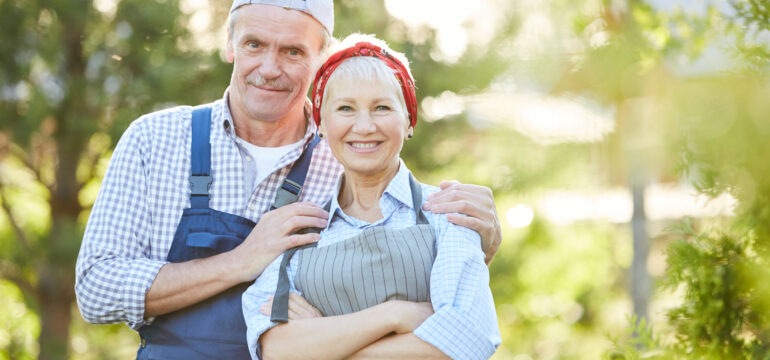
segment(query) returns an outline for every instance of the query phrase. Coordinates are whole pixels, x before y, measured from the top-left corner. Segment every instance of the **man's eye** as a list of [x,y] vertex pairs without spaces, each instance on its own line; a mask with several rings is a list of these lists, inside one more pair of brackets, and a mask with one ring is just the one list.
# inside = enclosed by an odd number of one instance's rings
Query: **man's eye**
[[291,49],[290,51],[289,49],[289,55],[294,56],[298,56],[302,55],[302,52],[299,50],[295,49]]
[[260,44],[258,42],[254,41],[251,41],[247,43],[247,45],[248,47],[253,48],[255,49],[260,47]]

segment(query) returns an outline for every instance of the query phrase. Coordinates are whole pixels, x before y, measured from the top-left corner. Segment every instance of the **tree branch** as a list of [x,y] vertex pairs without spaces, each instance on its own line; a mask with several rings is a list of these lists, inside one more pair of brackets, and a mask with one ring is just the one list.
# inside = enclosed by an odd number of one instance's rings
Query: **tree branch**
[[82,189],[88,182],[90,180],[95,176],[95,168],[99,161],[101,157],[99,153],[88,151],[86,151],[86,161],[88,162],[87,169],[87,175],[82,181],[78,181],[78,191]]
[[13,265],[6,261],[0,261],[0,278],[5,279],[16,285],[24,293],[30,294],[36,296],[37,296],[37,291],[35,287],[32,283],[22,276],[19,270]]
[[12,143],[9,147],[12,154],[16,157],[21,160],[24,165],[32,172],[36,180],[44,186],[50,191],[52,190],[51,186],[43,181],[42,175],[38,166],[35,165],[27,154],[18,146]]
[[14,217],[11,210],[9,205],[8,205],[6,193],[5,194],[6,185],[0,183],[0,204],[13,229],[16,234],[19,241],[28,253],[33,254],[32,249],[27,240],[26,236],[20,226],[18,222]]

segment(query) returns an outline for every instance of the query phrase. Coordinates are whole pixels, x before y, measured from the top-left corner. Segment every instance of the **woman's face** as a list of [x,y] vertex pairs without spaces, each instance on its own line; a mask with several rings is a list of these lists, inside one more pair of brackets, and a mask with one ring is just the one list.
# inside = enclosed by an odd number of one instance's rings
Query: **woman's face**
[[399,167],[399,155],[408,131],[407,113],[401,104],[400,98],[401,94],[379,80],[363,80],[339,79],[331,79],[327,91],[327,95],[321,113],[321,130],[326,136],[332,151],[337,159],[344,167],[346,172],[366,176],[386,175]]

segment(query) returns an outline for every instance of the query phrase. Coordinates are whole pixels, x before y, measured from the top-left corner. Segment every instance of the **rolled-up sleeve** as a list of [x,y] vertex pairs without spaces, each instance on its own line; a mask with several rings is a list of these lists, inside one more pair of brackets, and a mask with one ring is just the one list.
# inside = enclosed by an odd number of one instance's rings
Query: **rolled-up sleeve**
[[150,259],[149,211],[148,207],[146,173],[142,153],[147,147],[136,121],[127,129],[115,149],[88,221],[77,262],[75,287],[78,306],[84,319],[91,323],[111,323],[126,322],[135,330],[144,324],[145,296],[160,269],[167,262]]
[[[261,305],[267,302],[270,296],[274,295],[277,286],[280,264],[284,255],[280,255],[277,259],[273,261],[244,293],[242,297],[242,306],[245,322],[247,326],[247,341],[252,359],[257,359],[261,358],[261,351],[259,343],[260,336],[278,323],[271,321],[270,316],[262,314],[260,310]],[[293,281],[294,273],[293,269],[296,268],[297,257],[293,257],[290,261],[287,272],[290,283],[290,292],[299,293],[296,289]]]
[[414,331],[415,335],[434,346],[453,359],[485,359],[493,355],[501,341],[494,304],[489,284],[489,275],[481,248],[479,235],[475,231],[449,223],[444,216],[431,216],[432,220],[439,219],[440,224],[435,224],[437,236],[436,243],[436,257],[432,270],[430,284],[431,301],[435,312]]

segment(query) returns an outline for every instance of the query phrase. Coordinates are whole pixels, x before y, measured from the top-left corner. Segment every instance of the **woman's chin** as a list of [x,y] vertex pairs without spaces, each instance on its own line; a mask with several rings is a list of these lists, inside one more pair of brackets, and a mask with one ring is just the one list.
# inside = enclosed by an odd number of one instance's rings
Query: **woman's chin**
[[383,178],[389,175],[393,175],[398,169],[399,160],[379,161],[375,164],[372,159],[357,159],[357,161],[353,161],[343,164],[344,172],[348,175],[363,177],[369,177],[382,176]]

